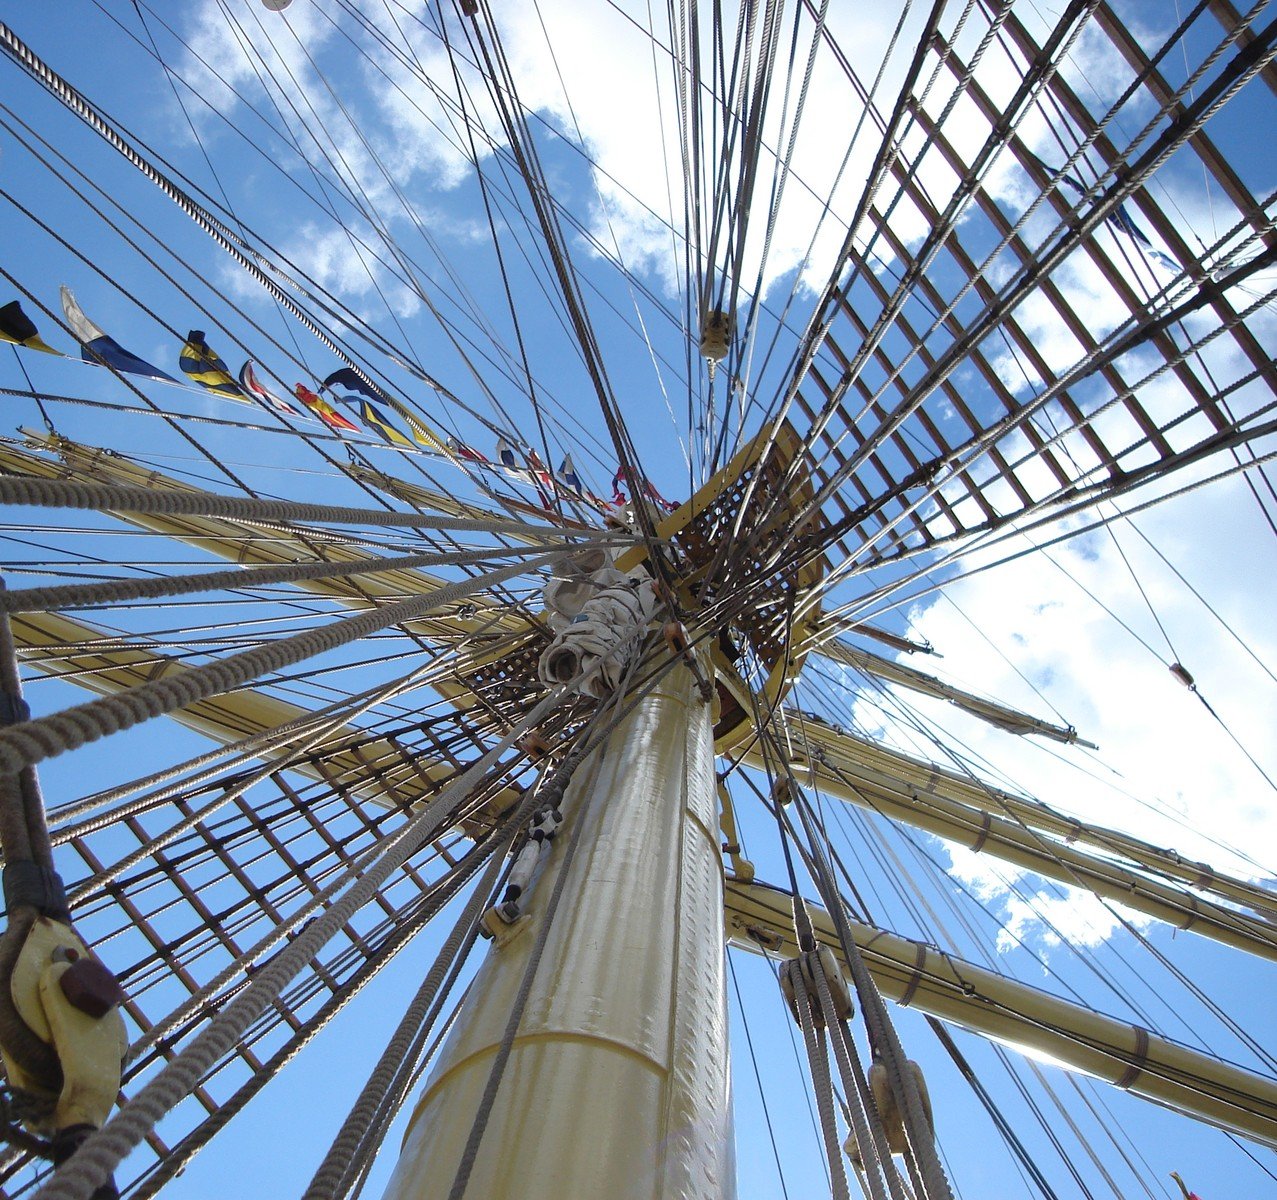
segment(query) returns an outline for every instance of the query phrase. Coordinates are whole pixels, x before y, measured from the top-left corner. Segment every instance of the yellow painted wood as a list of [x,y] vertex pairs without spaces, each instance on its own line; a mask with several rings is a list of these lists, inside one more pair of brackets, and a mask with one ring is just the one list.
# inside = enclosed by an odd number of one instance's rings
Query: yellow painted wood
[[1065,744],[1078,742],[1092,749],[1097,748],[1091,743],[1080,740],[1074,728],[1054,724],[987,698],[970,693],[921,670],[857,647],[831,636],[812,635],[809,639],[809,648],[838,663],[865,671],[919,693],[949,702],[987,722],[1014,734],[1040,736]]
[[[218,557],[244,565],[273,565],[300,562],[348,562],[369,557],[368,547],[339,541],[319,529],[313,533],[284,525],[263,527],[221,518],[184,515],[114,514],[122,522],[166,535]],[[470,655],[470,669],[502,658],[541,635],[526,614],[479,594],[450,606],[451,610],[401,623],[403,629],[436,645],[464,646]],[[30,445],[58,454],[60,462],[13,447],[0,446],[0,471],[13,474],[103,482],[192,493],[202,490],[132,462],[126,457],[52,435],[23,430]],[[365,609],[443,586],[449,581],[416,569],[401,569],[357,576],[298,581],[294,586],[354,609]],[[441,678],[435,685],[444,696],[460,706],[474,697],[462,678]],[[499,801],[489,811],[502,811]]]
[[[1155,1034],[991,972],[933,947],[902,938],[876,927],[850,921],[851,934],[883,996],[929,1014],[1099,1078],[1175,1110],[1277,1147],[1277,1081],[1167,1041]],[[797,954],[790,895],[778,889],[729,879],[726,886],[727,928],[732,945],[759,952],[758,934],[764,935],[768,953],[783,959]],[[831,917],[808,904],[817,939],[843,957]]]
[[710,713],[682,667],[636,707],[597,758],[579,770],[564,801],[565,823],[531,896],[528,927],[503,947],[491,949],[409,1124],[401,1160],[386,1194],[390,1200],[434,1200],[448,1194],[564,857],[567,841],[581,823],[580,838],[466,1195],[484,1200],[721,1200],[736,1194],[729,1100],[721,866],[717,844]]
[[[787,467],[806,452],[801,439],[787,422],[764,426],[688,500],[656,523],[655,532],[660,540],[676,540],[679,533],[737,484],[742,474],[773,454]],[[789,651],[772,664],[759,691],[758,703],[765,711],[777,706],[801,673],[821,611],[817,591],[826,567],[823,558],[807,562],[797,570],[794,581],[799,595],[805,598],[794,613]],[[738,700],[743,718],[730,729],[719,729],[716,751],[723,754],[754,733],[749,687],[722,654],[714,650],[712,655],[718,682]],[[676,582],[679,599],[694,625],[699,601],[690,587],[701,579],[701,572],[694,572]],[[790,507],[804,505],[814,495],[808,471],[801,467],[789,487]],[[618,556],[616,566],[629,571],[647,559],[647,548],[640,544]],[[783,520],[784,507],[772,517],[772,523]],[[766,496],[754,498],[755,505],[765,502]]]
[[[246,565],[270,565],[299,562],[348,562],[369,557],[368,547],[346,542],[319,527],[310,532],[284,525],[266,527],[224,518],[189,515],[113,513],[124,523],[167,535],[223,559]],[[130,486],[193,493],[203,490],[132,462],[123,456],[62,438],[23,430],[30,445],[56,454],[60,462],[13,447],[0,447],[0,471],[13,474],[114,483]],[[404,627],[431,639],[453,641],[460,637],[508,644],[509,635],[528,632],[530,623],[517,611],[483,596],[470,596],[453,607],[473,612],[471,617],[445,613],[406,623]],[[449,581],[412,568],[358,576],[299,581],[294,586],[358,609],[374,607],[378,602],[412,596],[442,586]]]

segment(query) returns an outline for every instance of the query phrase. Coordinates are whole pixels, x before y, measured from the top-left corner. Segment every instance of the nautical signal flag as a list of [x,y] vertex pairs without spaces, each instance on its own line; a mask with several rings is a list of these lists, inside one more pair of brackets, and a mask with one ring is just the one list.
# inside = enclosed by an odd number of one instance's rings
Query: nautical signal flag
[[[1136,244],[1150,261],[1172,272],[1179,273],[1181,269],[1180,264],[1172,257],[1156,248],[1147,234],[1136,222],[1125,201],[1106,216],[1106,222],[1120,232],[1124,233]],[[1059,180],[1084,200],[1088,193],[1086,187],[1075,177],[1063,172]],[[1046,163],[1037,158],[1042,170],[1053,173]]]
[[449,438],[446,445],[446,449],[460,459],[487,465],[490,461],[472,448],[454,438]]
[[625,504],[627,500],[623,487],[628,486],[637,498],[639,493],[671,513],[680,506],[664,499],[650,482],[645,480],[638,481],[627,467],[621,465],[613,477],[613,492],[612,504]]
[[1181,265],[1173,258],[1155,247],[1146,233],[1135,221],[1125,203],[1107,217],[1109,224],[1128,235],[1142,250],[1148,259],[1165,269],[1178,273]]
[[556,475],[556,480],[578,496],[583,495],[584,490],[581,480],[575,472],[571,457],[567,455],[563,460]]
[[392,402],[395,410],[403,416],[412,433],[413,440],[420,445],[441,450],[446,448],[444,439],[434,433],[409,410],[405,406]]
[[547,470],[534,449],[529,449],[528,460],[531,468],[527,475],[537,488],[547,506],[551,499],[544,489],[554,492],[554,485],[551,473]]
[[191,330],[180,353],[179,364],[186,376],[204,388],[220,396],[246,403],[251,401],[230,373],[224,361],[210,348],[205,340],[203,331]]
[[[370,401],[389,404],[407,423],[412,433],[413,440],[419,445],[442,450],[446,448],[443,440],[436,435],[405,406],[361,377],[357,371],[350,367],[343,367],[332,372],[323,382],[323,387],[330,389],[337,386],[359,393]],[[361,404],[361,413],[365,420],[370,420],[364,408],[371,407],[374,413],[379,411],[374,407]],[[404,436],[394,429],[396,439]],[[379,429],[389,442],[393,440]]]
[[60,289],[62,305],[66,321],[76,339],[81,343],[81,354],[84,361],[108,366],[119,372],[139,375],[166,382],[177,383],[172,377],[128,351],[86,317],[70,290],[64,284]]
[[504,438],[499,438],[495,449],[497,462],[511,472],[521,476],[527,475],[525,471],[518,466],[514,449]]
[[0,308],[0,340],[24,346],[28,348],[56,355],[61,353],[40,339],[36,326],[24,312],[19,301],[14,300]]
[[359,428],[325,401],[325,400],[302,384],[298,382],[295,386],[295,397],[329,427],[342,432],[357,432]]
[[390,445],[413,448],[413,443],[403,434],[391,424],[384,414],[369,401],[363,400],[360,405],[361,416],[365,423],[373,429]]
[[267,389],[259,380],[252,360],[246,360],[239,373],[239,383],[245,394],[268,408],[273,408],[291,415],[300,415],[294,407]]
[[322,388],[329,389],[339,386],[351,391],[359,392],[369,399],[381,401],[385,398],[383,394],[364,380],[360,376],[353,368],[345,367],[334,371],[323,381]]

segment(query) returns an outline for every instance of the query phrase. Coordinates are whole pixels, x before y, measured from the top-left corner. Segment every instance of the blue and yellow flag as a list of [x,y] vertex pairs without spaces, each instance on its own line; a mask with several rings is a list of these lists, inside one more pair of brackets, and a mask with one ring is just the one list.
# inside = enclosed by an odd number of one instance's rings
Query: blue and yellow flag
[[390,423],[386,416],[369,401],[363,399],[360,403],[361,417],[368,426],[376,431],[389,445],[413,448],[413,443],[408,438]]
[[[447,450],[445,442],[418,418],[408,407],[362,378],[352,367],[342,367],[333,372],[322,382],[325,388],[332,389],[339,386],[373,400],[388,404],[404,419],[411,431],[413,440],[419,445],[440,450]],[[372,424],[365,409],[373,406],[361,404],[361,415]],[[396,429],[396,437],[403,437]]]
[[395,408],[406,421],[412,433],[413,440],[419,445],[438,450],[446,450],[445,440],[435,433],[403,405],[395,404]]
[[15,300],[0,308],[0,341],[5,341],[43,352],[57,355],[60,353],[40,339],[36,326],[24,312],[19,301]]
[[188,338],[181,351],[179,361],[182,371],[192,380],[217,395],[247,403],[251,401],[229,371],[225,363],[206,343],[203,331],[193,330],[188,333]]

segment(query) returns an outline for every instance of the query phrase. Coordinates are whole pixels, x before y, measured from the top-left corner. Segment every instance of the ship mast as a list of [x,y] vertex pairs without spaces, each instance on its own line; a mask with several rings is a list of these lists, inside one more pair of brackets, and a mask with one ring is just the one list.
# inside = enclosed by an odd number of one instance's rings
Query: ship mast
[[[680,624],[672,622],[653,657],[659,676],[627,714],[624,688],[604,702],[599,717],[625,712],[602,747],[577,766],[562,802],[563,823],[526,907],[512,926],[490,916],[486,923],[498,935],[457,1016],[454,1029],[413,1112],[387,1200],[443,1195],[552,1200],[562,1196],[733,1197],[735,1181],[726,1026],[724,873],[719,842],[715,753],[750,729],[748,686],[713,638],[693,651]],[[792,462],[793,439],[788,430],[763,431],[674,513],[648,512],[667,557],[657,568],[647,544],[623,553],[615,565],[640,578],[659,574],[677,580],[661,606],[692,621],[722,567],[721,543],[737,514],[742,489],[756,482],[761,506]],[[813,565],[777,579],[778,601],[759,609],[747,643],[766,673],[761,692],[772,702],[784,695],[802,662],[790,652],[792,606],[784,596],[816,581],[820,567]],[[800,504],[811,492],[803,480],[788,503]]]
[[453,1032],[416,1106],[387,1196],[396,1200],[466,1194],[501,1200],[552,1200],[565,1196],[734,1197],[735,1177],[728,1080],[723,881],[717,846],[711,705],[702,700],[690,671],[679,665],[622,719],[603,748],[578,768],[564,798],[564,824],[520,924],[493,944],[457,1018]]

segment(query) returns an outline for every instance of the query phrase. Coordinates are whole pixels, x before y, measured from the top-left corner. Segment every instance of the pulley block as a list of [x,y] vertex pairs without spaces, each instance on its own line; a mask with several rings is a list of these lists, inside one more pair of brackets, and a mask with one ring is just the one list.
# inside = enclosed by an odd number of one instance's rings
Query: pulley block
[[831,948],[822,945],[815,950],[807,952],[785,962],[780,971],[781,989],[795,1021],[801,1025],[798,1003],[798,994],[800,987],[810,999],[813,1021],[817,1028],[824,1028],[827,1024],[817,981],[817,972],[822,973],[826,980],[836,1016],[839,1020],[848,1020],[854,1014],[854,1007],[846,980]]

